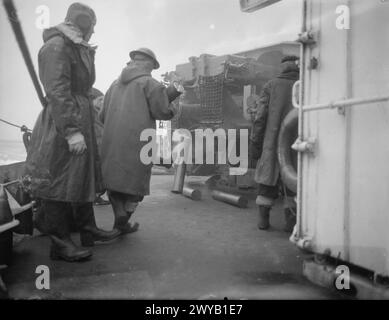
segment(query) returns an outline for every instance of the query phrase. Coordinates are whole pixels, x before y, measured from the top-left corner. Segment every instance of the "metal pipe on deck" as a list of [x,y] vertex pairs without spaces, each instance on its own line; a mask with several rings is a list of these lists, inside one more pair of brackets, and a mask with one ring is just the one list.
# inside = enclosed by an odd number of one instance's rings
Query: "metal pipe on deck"
[[185,186],[184,188],[183,186],[182,193],[183,195],[193,200],[197,201],[201,199],[202,195],[200,190],[199,189],[195,189]]
[[212,190],[212,198],[216,200],[228,203],[237,206],[241,208],[246,208],[248,204],[248,200],[246,197],[239,195],[232,194],[221,191],[214,190],[213,192]]
[[186,163],[182,163],[182,164],[177,165],[175,174],[174,178],[173,187],[171,191],[171,192],[176,193],[182,193],[183,189],[185,176],[186,172]]

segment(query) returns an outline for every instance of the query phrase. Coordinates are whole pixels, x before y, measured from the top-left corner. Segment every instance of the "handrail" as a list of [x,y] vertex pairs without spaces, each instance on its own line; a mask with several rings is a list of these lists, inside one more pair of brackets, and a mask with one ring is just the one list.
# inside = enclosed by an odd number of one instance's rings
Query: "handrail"
[[300,108],[299,101],[298,103],[299,98],[299,94],[300,90],[301,80],[297,80],[293,85],[292,90],[292,104],[294,108]]
[[378,96],[367,98],[356,98],[340,100],[332,102],[320,104],[316,104],[303,106],[301,107],[296,103],[292,104],[297,108],[301,108],[303,112],[317,111],[322,110],[329,109],[333,109],[353,106],[356,105],[360,105],[372,103],[377,102],[389,101],[389,95],[387,96]]

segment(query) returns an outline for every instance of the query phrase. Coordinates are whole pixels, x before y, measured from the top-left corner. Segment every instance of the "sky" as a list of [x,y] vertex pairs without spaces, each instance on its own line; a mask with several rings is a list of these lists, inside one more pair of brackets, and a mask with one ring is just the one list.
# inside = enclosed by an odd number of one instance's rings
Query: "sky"
[[[162,73],[174,70],[176,65],[188,62],[188,58],[205,53],[218,55],[235,53],[257,48],[277,42],[295,40],[300,30],[301,20],[301,0],[283,0],[273,5],[251,13],[241,12],[238,0],[80,0],[95,10],[97,18],[95,32],[90,42],[98,46],[96,57],[96,78],[95,87],[104,92],[117,77],[129,59],[129,52],[140,47],[148,47],[155,52],[160,63],[161,67],[153,72],[153,76],[159,80]],[[2,5],[0,11],[0,118],[32,128],[40,111],[41,107]],[[46,6],[49,10],[49,25],[53,26],[62,22],[69,6],[75,0],[14,0],[33,62],[37,72],[37,55],[42,43],[42,30],[36,26],[41,14],[35,10],[40,6]],[[20,130],[8,126],[0,122],[0,140],[21,140]]]

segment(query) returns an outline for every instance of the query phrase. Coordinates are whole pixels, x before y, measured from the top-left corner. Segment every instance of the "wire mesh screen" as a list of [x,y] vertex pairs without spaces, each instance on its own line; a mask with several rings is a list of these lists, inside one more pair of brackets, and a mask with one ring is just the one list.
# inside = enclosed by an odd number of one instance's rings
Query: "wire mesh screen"
[[210,126],[218,126],[222,125],[223,121],[222,107],[223,93],[224,76],[224,72],[214,76],[199,76],[199,86],[200,102],[202,114],[202,118],[201,121],[202,125],[209,127]]

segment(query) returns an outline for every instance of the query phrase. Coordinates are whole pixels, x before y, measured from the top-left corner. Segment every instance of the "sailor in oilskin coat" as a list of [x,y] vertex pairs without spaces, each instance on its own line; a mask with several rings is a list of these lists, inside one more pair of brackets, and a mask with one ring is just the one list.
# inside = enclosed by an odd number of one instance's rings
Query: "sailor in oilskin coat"
[[122,71],[120,76],[111,86],[105,95],[103,109],[99,117],[104,126],[101,149],[103,181],[108,192],[115,216],[115,222],[114,227],[124,234],[137,231],[139,225],[128,223],[137,206],[150,191],[150,180],[152,164],[144,164],[141,160],[141,150],[148,141],[141,141],[140,136],[144,129],[156,129],[156,120],[170,120],[176,113],[172,101],[182,93],[183,88],[176,83],[167,88],[151,76],[152,69],[159,69],[159,64],[154,53],[149,48],[141,48],[130,53],[131,60]]
[[255,174],[255,180],[259,185],[259,190],[256,202],[259,207],[258,229],[269,229],[269,214],[275,200],[278,198],[280,187],[285,197],[285,231],[291,232],[295,223],[294,209],[295,205],[293,198],[295,194],[291,191],[286,189],[280,180],[280,170],[277,155],[277,140],[282,121],[289,111],[293,108],[292,103],[292,87],[299,77],[298,57],[294,56],[287,56],[282,59],[281,64],[282,70],[280,75],[276,78],[271,80],[264,85],[259,99],[259,103],[256,116],[253,125],[250,139],[253,152],[253,158],[258,159]]
[[40,211],[44,216],[42,229],[52,238],[51,257],[54,259],[59,258],[69,261],[79,261],[91,256],[91,252],[76,246],[70,238],[69,216],[75,211],[76,221],[81,229],[81,241],[83,245],[93,245],[93,240],[109,240],[117,236],[117,232],[106,232],[96,227],[92,204],[95,198],[96,190],[101,184],[101,174],[94,130],[92,103],[89,93],[95,80],[95,70],[94,61],[95,49],[88,44],[96,23],[96,15],[90,7],[79,3],[73,3],[69,8],[64,22],[54,27],[44,30],[43,35],[44,44],[38,54],[39,75],[46,93],[47,105],[40,114],[34,127],[28,152],[26,164],[27,173],[31,176],[31,187],[34,197],[40,200],[42,206]]

